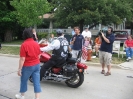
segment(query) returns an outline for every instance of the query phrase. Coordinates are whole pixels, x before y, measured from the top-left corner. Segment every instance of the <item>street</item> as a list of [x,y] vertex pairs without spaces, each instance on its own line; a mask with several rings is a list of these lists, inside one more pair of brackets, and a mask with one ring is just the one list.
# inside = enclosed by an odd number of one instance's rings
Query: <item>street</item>
[[[63,83],[48,81],[42,81],[41,84],[42,89],[41,98],[39,99],[133,99],[133,78],[129,78],[126,76],[133,76],[133,71],[129,70],[120,69],[112,68],[112,75],[110,76],[105,76],[100,73],[101,71],[101,67],[99,66],[89,66],[88,70],[89,74],[85,74],[85,76],[84,83],[78,88],[73,88],[67,87],[67,85],[66,84],[62,82]],[[14,96],[19,92],[20,78],[17,74],[18,64],[19,58],[15,58],[11,57],[0,56],[0,99],[15,99]],[[28,91],[26,92],[25,99],[33,99],[34,95],[34,91],[32,83],[28,82]]]

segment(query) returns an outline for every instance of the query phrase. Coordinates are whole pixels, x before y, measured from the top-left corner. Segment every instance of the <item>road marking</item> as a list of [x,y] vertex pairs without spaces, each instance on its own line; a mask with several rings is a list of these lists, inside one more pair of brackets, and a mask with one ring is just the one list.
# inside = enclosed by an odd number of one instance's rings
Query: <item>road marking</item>
[[14,73],[18,72],[16,71],[12,72],[11,72],[7,74],[3,75],[0,76],[1,77]]
[[14,99],[9,97],[8,97],[0,94],[0,96],[4,97],[8,99]]

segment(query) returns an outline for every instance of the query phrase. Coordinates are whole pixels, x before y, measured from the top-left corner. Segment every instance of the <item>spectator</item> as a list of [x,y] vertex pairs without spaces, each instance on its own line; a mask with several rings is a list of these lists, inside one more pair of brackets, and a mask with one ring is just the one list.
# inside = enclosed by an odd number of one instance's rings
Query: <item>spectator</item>
[[92,42],[90,37],[85,37],[84,46],[88,48],[86,49],[92,49]]
[[125,44],[125,48],[126,54],[127,60],[126,58],[127,61],[131,59],[133,55],[133,40],[131,35],[129,35],[127,39],[124,44]]
[[[113,43],[115,39],[115,37],[113,33],[113,28],[111,27],[109,27],[105,37],[104,33],[101,32],[101,38],[100,36],[101,44],[99,54],[99,56],[100,62],[102,66],[102,70],[101,73],[104,74],[106,75],[104,76],[108,76],[111,75],[111,65],[112,53]],[[105,65],[107,65],[107,69],[108,69],[107,73],[105,74],[105,69],[104,71]]]
[[37,33],[36,35],[36,30],[35,29],[31,30],[33,31],[33,37],[34,41],[38,42]]
[[0,50],[1,48],[1,42],[0,44]]
[[88,27],[86,27],[84,31],[83,30],[82,34],[84,38],[86,37],[90,37],[91,39],[91,33],[88,29]]
[[54,34],[49,35],[51,36],[49,39],[49,43],[50,43],[55,39]]
[[0,50],[2,47],[0,42],[0,44]]
[[76,34],[75,33],[73,29],[72,32],[72,36]]
[[101,45],[100,39],[100,36],[98,36],[95,40],[95,46],[94,47],[97,58],[98,56],[99,49]]
[[21,77],[20,92],[22,94],[17,94],[15,95],[16,99],[24,99],[24,95],[27,90],[27,83],[30,76],[32,77],[33,81],[35,95],[35,99],[39,99],[41,90],[40,85],[40,60],[39,62],[40,49],[39,45],[33,40],[33,34],[32,29],[31,29],[28,28],[23,31],[23,37],[25,41],[22,44],[20,50],[20,58],[19,62],[18,75],[19,76]]
[[75,35],[73,36],[71,41],[70,44],[73,45],[72,48],[72,57],[74,58],[78,58],[78,56],[81,52],[82,46],[84,41],[84,37],[80,34],[80,28],[79,27],[75,27],[74,29]]
[[[87,52],[92,52],[92,43],[90,37],[85,37],[84,46],[83,44],[82,53],[82,58],[85,62],[87,59],[87,58],[90,60],[91,55],[88,54],[92,54]],[[89,58],[88,57],[89,55]]]
[[[72,31],[72,36],[74,36],[75,35],[74,28]],[[70,47],[70,51],[72,51],[72,49],[73,45],[71,44],[70,45],[69,49]],[[70,44],[72,40],[72,37],[70,40]]]

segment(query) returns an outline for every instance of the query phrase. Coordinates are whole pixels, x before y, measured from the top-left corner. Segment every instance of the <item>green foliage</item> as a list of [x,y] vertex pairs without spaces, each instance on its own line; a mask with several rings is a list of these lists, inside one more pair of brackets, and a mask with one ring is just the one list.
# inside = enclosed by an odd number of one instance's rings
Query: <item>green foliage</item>
[[[2,42],[6,40],[12,40],[12,35],[14,35],[14,31],[16,30],[16,24],[17,26],[16,18],[15,14],[13,12],[14,8],[10,5],[10,1],[12,0],[0,0],[0,38]],[[10,31],[10,33],[7,37],[7,31],[9,33]]]
[[0,51],[1,54],[6,54],[15,55],[19,55],[20,47],[12,46],[2,46],[1,50]]
[[43,38],[47,38],[49,33],[44,33],[40,32],[42,33],[37,33],[38,39],[41,40]]
[[0,3],[0,23],[3,23],[1,24],[0,25],[1,29],[2,27],[2,31],[5,27],[6,29],[8,25],[8,28],[12,28],[14,26],[12,25],[16,20],[14,13],[12,13],[12,8],[9,4],[8,6],[9,0],[1,0]]
[[57,8],[55,12],[56,23],[58,23],[55,25],[62,26],[73,26],[78,25],[82,26],[85,25],[89,25],[87,24],[94,26],[100,23],[102,23],[104,25],[108,25],[112,23],[119,24],[124,21],[123,20],[124,18],[128,18],[126,19],[131,20],[132,15],[131,10],[132,12],[132,8],[131,6],[127,1],[129,0],[58,0],[58,3],[57,0],[53,0],[53,3],[56,8]]
[[54,31],[50,34],[54,34],[54,37],[57,37],[57,33]]
[[43,17],[44,14],[50,11],[51,7],[50,9],[50,4],[46,1],[48,0],[13,0],[12,2],[11,0],[11,5],[17,10],[13,13],[15,13],[16,17],[17,18],[19,23],[23,26],[25,27],[29,27],[35,25],[35,24],[38,25],[42,23],[43,18],[40,17]]

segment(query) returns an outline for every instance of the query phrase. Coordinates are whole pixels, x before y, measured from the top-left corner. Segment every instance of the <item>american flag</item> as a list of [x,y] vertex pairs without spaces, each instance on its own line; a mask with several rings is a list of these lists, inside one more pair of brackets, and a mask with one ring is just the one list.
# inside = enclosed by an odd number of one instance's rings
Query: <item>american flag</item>
[[83,60],[87,60],[88,52],[87,47],[83,46],[82,49],[82,58]]

